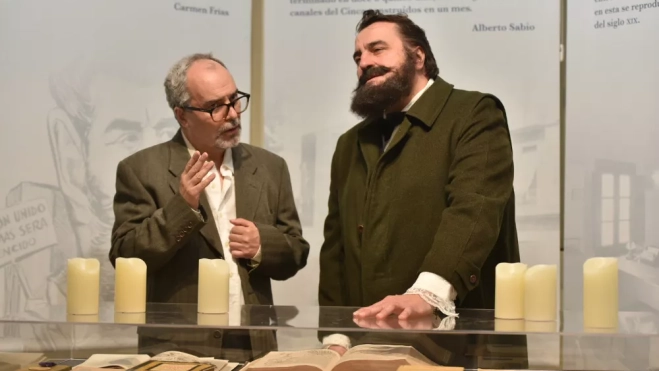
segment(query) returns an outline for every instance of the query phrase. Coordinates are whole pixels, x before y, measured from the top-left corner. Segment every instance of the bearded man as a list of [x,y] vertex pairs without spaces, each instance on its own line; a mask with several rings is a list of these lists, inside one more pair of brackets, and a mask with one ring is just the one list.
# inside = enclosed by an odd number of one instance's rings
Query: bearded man
[[[324,306],[346,306],[361,307],[354,313],[355,319],[397,317],[399,321],[440,312],[455,317],[459,308],[494,308],[495,266],[502,262],[518,262],[520,258],[516,230],[514,207],[512,146],[504,107],[495,96],[478,92],[459,90],[439,77],[439,70],[424,31],[404,14],[386,15],[369,9],[358,24],[353,58],[357,67],[358,83],[352,100],[351,111],[365,119],[339,137],[332,161],[329,208],[324,227],[324,240],[320,254],[319,305]],[[320,334],[325,346],[342,354],[351,346],[351,339],[341,334]]]

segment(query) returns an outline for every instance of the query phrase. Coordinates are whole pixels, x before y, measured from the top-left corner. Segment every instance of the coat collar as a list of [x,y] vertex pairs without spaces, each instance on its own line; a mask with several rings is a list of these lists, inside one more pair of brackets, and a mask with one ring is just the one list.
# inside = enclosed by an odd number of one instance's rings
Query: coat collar
[[426,91],[411,107],[407,112],[407,115],[415,118],[420,122],[424,124],[429,128],[433,126],[437,118],[443,109],[453,89],[453,85],[448,83],[439,77],[437,77],[434,82]]
[[[453,89],[453,85],[448,83],[439,77],[433,82],[427,89],[409,109],[406,113],[406,117],[395,132],[385,153],[388,152],[398,145],[407,135],[413,123],[419,123],[425,126],[429,129],[433,126],[436,120],[443,109]],[[369,168],[376,163],[381,154],[382,137],[377,127],[379,119],[375,118],[368,118],[362,122],[358,130],[358,138],[363,155]]]

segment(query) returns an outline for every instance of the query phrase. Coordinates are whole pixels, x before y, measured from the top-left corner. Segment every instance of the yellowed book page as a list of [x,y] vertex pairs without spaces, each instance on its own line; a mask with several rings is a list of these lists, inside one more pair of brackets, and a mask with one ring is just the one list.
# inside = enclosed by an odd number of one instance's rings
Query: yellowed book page
[[421,354],[415,348],[408,346],[384,345],[370,345],[360,345],[350,349],[342,358],[332,371],[351,371],[355,370],[368,371],[396,371],[400,367],[404,365],[430,365],[435,366],[437,365]]
[[265,356],[249,364],[244,370],[297,370],[301,371],[305,370],[314,371],[330,371],[335,364],[340,360],[339,354],[333,351],[324,349],[309,350],[286,352],[270,352]]
[[83,371],[89,368],[115,368],[128,369],[134,367],[151,359],[150,355],[144,354],[93,354],[84,362],[74,367],[73,370],[78,370]]
[[344,354],[339,363],[342,363],[354,360],[404,360],[411,361],[410,364],[429,365],[436,366],[436,364],[428,359],[420,353],[413,347],[409,346],[372,344],[364,344],[352,348]]

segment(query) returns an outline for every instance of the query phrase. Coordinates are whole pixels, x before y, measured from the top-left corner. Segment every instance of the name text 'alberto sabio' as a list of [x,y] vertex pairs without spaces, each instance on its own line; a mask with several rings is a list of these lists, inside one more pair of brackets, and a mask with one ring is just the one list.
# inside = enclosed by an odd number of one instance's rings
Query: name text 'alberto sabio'
[[472,29],[473,32],[491,32],[514,31],[535,31],[535,26],[527,22],[525,23],[520,22],[518,23],[511,23],[507,25],[493,25],[479,24],[475,24]]

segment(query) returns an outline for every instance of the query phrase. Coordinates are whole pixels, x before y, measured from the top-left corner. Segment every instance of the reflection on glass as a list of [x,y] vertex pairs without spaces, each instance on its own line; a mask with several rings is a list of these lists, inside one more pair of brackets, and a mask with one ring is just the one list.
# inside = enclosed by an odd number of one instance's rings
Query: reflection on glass
[[72,314],[67,314],[67,322],[82,323],[98,323],[99,321],[99,315],[97,314],[84,315]]
[[501,319],[495,318],[495,331],[500,332],[525,332],[525,321],[522,319]]
[[587,333],[597,333],[610,334],[619,332],[617,327],[611,328],[598,328],[584,327],[584,332]]
[[134,324],[143,324],[147,321],[145,320],[146,316],[146,313],[130,313],[114,312],[114,319],[115,323]]
[[452,330],[455,326],[455,317],[447,317],[442,320],[434,316],[427,316],[416,318],[412,318],[404,320],[394,316],[390,316],[384,319],[378,319],[374,317],[362,318],[364,319],[352,318],[356,325],[362,328],[375,329],[393,329],[416,330]]
[[220,314],[198,313],[197,316],[197,325],[214,326],[228,326],[229,322],[229,315],[226,313]]
[[558,323],[554,321],[525,321],[524,326],[524,331],[527,332],[557,332],[558,327]]

